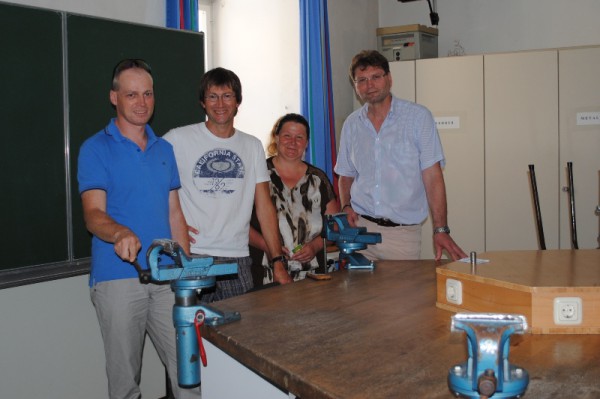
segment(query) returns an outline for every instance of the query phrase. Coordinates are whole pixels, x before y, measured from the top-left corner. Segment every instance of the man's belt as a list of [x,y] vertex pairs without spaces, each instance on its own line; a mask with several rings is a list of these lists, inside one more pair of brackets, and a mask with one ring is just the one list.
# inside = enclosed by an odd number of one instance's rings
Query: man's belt
[[417,224],[402,224],[396,223],[386,218],[377,218],[371,217],[367,215],[359,215],[362,217],[380,226],[387,227],[409,226],[413,226]]

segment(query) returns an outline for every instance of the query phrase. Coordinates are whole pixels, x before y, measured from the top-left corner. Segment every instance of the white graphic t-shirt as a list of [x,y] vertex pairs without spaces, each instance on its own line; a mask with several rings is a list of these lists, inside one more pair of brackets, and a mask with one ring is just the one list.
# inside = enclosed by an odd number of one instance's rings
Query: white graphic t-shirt
[[217,148],[207,152],[200,157],[196,163],[193,172],[193,180],[194,184],[199,191],[207,195],[229,195],[242,188],[245,174],[245,170],[243,161],[236,153],[224,148]]
[[196,254],[236,257],[248,256],[248,245],[249,223],[253,207],[256,184],[269,181],[263,146],[259,139],[237,130],[232,137],[225,139],[217,137],[208,130],[203,122],[171,130],[163,137],[173,145],[182,187],[179,191],[180,200],[187,223],[200,231],[195,237],[196,243],[192,245],[192,252]]

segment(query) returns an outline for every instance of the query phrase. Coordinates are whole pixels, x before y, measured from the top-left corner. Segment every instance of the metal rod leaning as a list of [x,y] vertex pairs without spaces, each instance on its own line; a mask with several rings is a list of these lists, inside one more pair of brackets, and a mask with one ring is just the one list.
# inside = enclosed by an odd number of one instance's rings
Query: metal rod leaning
[[539,244],[541,251],[546,249],[545,239],[542,222],[540,206],[537,187],[534,165],[530,163],[529,167],[531,184],[534,202],[536,218],[536,222],[538,235]]
[[578,249],[577,231],[576,224],[575,200],[574,195],[573,165],[572,162],[567,162],[567,169],[569,185],[569,193],[570,209],[571,229],[571,233],[572,249]]

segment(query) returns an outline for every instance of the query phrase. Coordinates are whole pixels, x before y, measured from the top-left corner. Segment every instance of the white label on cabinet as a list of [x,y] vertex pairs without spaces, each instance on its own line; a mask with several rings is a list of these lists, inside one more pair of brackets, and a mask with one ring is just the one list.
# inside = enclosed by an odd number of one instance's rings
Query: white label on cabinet
[[456,116],[452,116],[454,117],[436,117],[434,118],[436,125],[437,129],[459,129],[460,127],[460,117]]
[[593,125],[600,125],[600,111],[595,111],[597,112],[578,112],[576,116],[576,123],[578,126]]

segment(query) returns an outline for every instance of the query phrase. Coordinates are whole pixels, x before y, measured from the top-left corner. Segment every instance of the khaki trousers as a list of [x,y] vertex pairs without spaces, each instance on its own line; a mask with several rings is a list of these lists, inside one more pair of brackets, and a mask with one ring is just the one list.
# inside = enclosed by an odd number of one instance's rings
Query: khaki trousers
[[359,216],[358,225],[366,227],[368,232],[377,232],[382,234],[382,243],[372,245],[368,245],[367,249],[359,251],[370,260],[413,260],[420,259],[421,247],[421,225],[389,227],[380,226]]

